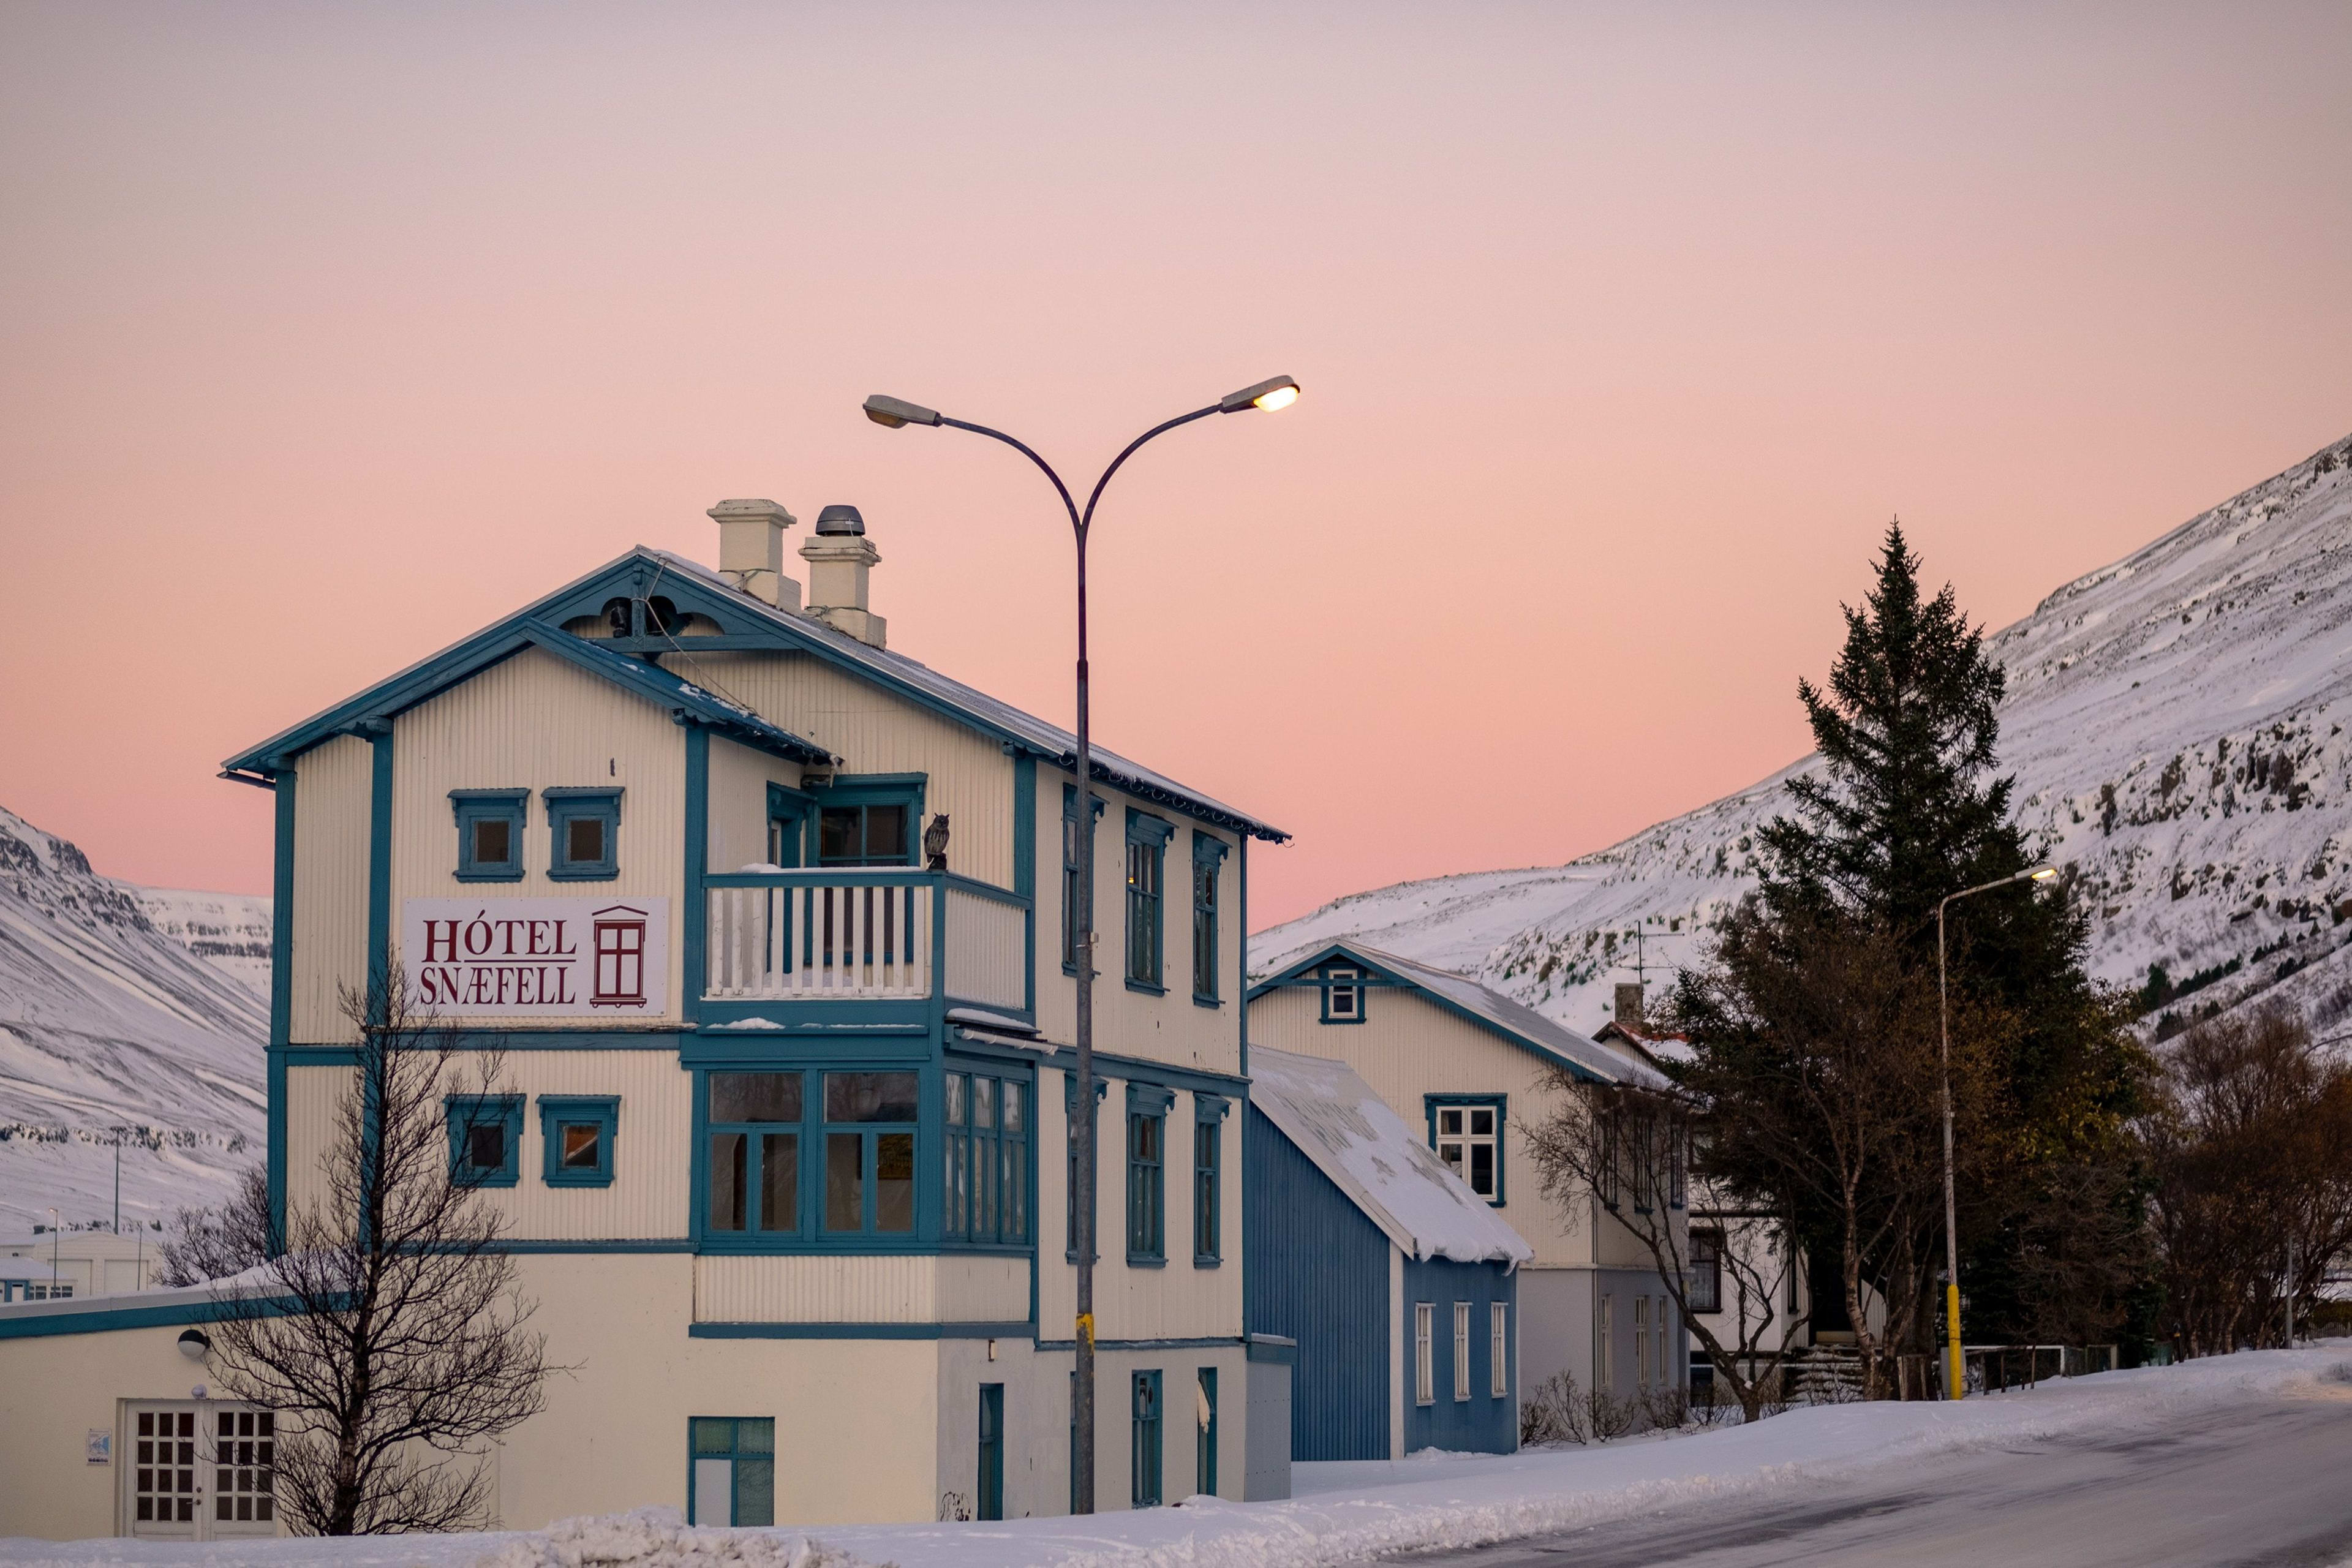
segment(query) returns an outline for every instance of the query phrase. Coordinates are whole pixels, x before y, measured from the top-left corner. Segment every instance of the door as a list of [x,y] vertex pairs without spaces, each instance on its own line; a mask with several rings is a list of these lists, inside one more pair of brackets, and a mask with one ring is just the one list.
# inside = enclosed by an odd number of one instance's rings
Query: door
[[132,1402],[126,1408],[127,1442],[121,1447],[121,1480],[125,1532],[136,1538],[202,1541],[277,1534],[274,1497],[275,1445],[274,1415],[244,1405],[208,1401]]
[[1195,1404],[1196,1431],[1196,1492],[1214,1497],[1217,1491],[1217,1368],[1202,1367],[1198,1370]]
[[983,1521],[1003,1520],[1003,1384],[988,1384],[979,1386],[977,1517]]

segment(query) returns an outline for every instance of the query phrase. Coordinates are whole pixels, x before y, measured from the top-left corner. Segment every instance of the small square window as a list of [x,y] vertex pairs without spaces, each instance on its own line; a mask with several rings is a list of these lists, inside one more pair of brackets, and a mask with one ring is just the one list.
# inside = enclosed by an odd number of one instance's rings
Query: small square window
[[543,792],[551,832],[551,859],[547,875],[555,880],[609,880],[617,877],[617,842],[623,792],[616,788],[551,788]]
[[470,1187],[502,1187],[517,1185],[520,1178],[518,1154],[521,1131],[523,1099],[521,1095],[453,1095],[445,1100],[450,1152],[450,1176],[453,1183]]
[[543,1142],[542,1181],[550,1186],[603,1186],[613,1183],[618,1121],[618,1098],[607,1096],[541,1096],[538,1100]]
[[460,881],[520,880],[523,875],[522,843],[529,792],[522,789],[453,790],[451,798],[458,836],[458,862],[454,874]]

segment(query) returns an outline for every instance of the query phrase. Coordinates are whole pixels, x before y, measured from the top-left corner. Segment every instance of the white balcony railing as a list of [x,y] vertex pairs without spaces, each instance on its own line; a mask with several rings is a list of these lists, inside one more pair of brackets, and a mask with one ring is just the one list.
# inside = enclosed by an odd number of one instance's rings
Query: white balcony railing
[[935,970],[943,957],[948,995],[1014,1009],[1024,1005],[1027,902],[987,885],[940,873],[907,870],[782,870],[707,878],[707,998],[728,1001],[929,998],[943,979]]

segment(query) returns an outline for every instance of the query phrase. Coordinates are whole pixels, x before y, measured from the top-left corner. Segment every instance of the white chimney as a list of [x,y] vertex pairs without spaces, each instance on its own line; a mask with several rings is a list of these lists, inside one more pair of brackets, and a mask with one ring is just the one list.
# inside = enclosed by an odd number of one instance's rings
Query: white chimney
[[799,584],[782,574],[783,532],[798,521],[789,511],[771,500],[761,499],[724,500],[707,511],[720,530],[719,572],[733,586],[780,608],[797,611],[800,605]]
[[866,536],[862,517],[855,506],[833,503],[821,510],[814,536],[800,548],[799,555],[810,563],[808,614],[877,648],[886,647],[886,622],[868,609],[869,571],[881,558]]

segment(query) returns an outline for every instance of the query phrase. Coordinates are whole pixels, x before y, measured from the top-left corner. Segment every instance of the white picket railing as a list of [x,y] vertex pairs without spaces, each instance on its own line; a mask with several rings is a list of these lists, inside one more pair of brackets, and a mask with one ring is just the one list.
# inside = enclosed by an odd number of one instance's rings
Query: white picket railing
[[822,873],[782,873],[754,886],[715,886],[707,889],[709,918],[707,997],[724,1000],[921,998],[931,994],[936,888],[928,879],[894,882],[830,880]]
[[[1017,1010],[1025,1005],[1028,910],[1025,904],[967,880],[928,872],[776,870],[718,876],[706,889],[708,916],[705,996],[718,1001],[929,998],[939,988],[954,998]],[[935,939],[945,951],[945,974],[934,973]]]

